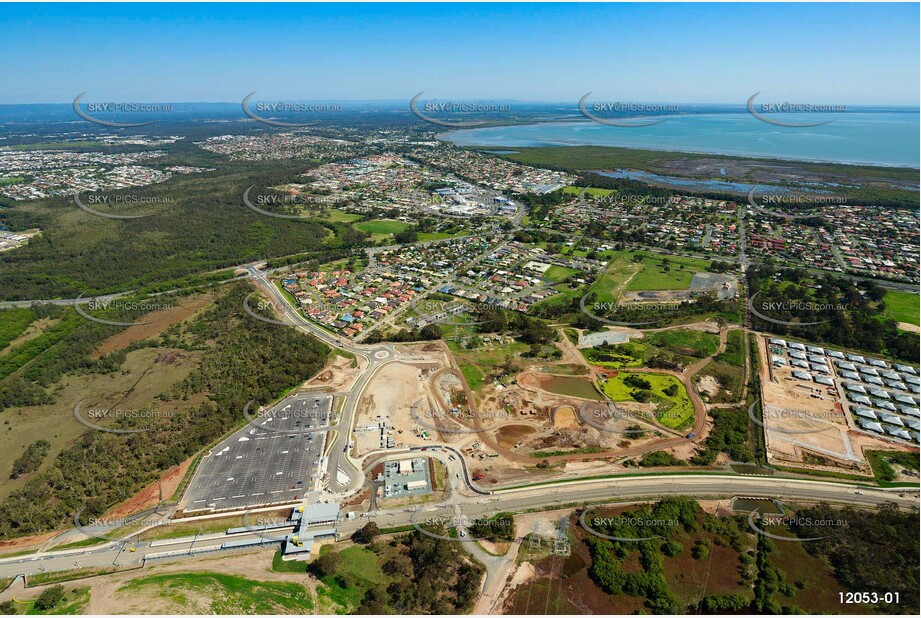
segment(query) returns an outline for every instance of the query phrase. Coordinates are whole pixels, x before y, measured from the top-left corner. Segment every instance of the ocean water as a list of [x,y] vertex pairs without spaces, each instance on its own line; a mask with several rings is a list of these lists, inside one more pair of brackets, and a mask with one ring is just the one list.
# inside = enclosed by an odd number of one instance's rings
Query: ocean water
[[859,112],[812,114],[772,114],[770,118],[788,122],[804,123],[831,120],[835,122],[817,127],[780,127],[763,122],[746,113],[695,114],[668,116],[666,122],[646,127],[614,127],[592,122],[559,122],[459,130],[442,134],[440,138],[461,146],[487,146],[504,148],[571,145],[614,146],[728,155],[919,168],[919,112]]

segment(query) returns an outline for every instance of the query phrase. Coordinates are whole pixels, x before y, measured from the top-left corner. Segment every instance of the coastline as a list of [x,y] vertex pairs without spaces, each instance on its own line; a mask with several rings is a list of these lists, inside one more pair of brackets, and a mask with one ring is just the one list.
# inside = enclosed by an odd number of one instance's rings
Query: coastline
[[[572,139],[549,139],[535,140],[530,144],[488,143],[464,143],[455,140],[458,134],[468,135],[479,131],[507,128],[513,130],[522,127],[534,127],[542,125],[597,127],[591,120],[577,121],[554,120],[491,126],[481,128],[452,130],[439,133],[435,136],[439,141],[447,142],[459,147],[480,150],[502,150],[567,147],[619,148],[631,150],[688,154],[696,156],[717,156],[735,160],[748,159],[789,163],[830,164],[848,166],[866,166],[890,169],[913,170],[921,170],[921,160],[917,165],[903,164],[870,160],[852,160],[802,156],[782,155],[760,152],[756,153],[739,151],[728,148],[688,147],[669,147],[649,145],[601,143]],[[727,114],[695,114],[695,116],[714,116]]]

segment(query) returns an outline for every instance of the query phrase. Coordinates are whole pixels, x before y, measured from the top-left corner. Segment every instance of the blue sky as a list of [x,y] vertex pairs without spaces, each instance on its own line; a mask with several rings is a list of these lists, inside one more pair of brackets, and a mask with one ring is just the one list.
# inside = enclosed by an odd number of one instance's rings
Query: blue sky
[[742,103],[757,90],[773,101],[917,105],[919,101],[919,6],[915,4],[356,4],[334,5],[248,4],[6,4],[0,7],[0,66],[4,66],[0,103],[68,102],[85,90],[89,101],[238,101],[254,89],[264,99],[406,99],[423,90],[427,96],[572,102],[591,90],[593,99],[688,103]]

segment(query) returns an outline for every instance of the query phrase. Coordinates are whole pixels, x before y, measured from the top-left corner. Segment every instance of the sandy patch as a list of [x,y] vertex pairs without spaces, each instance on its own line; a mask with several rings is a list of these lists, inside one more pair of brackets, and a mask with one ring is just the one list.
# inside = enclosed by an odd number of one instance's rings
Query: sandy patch
[[163,500],[169,500],[178,488],[188,469],[194,461],[194,457],[188,459],[178,466],[166,471],[161,477],[159,482],[152,483],[124,502],[116,506],[105,515],[107,519],[123,518],[127,516],[157,505],[161,499],[161,487]]
[[[174,324],[187,320],[200,311],[211,302],[212,296],[203,294],[190,296],[171,302],[175,303],[172,307],[162,310],[149,312],[139,319],[144,323],[128,327],[123,331],[103,341],[94,351],[91,356],[95,358],[126,348],[132,343],[156,336]],[[157,303],[155,299],[150,303]]]

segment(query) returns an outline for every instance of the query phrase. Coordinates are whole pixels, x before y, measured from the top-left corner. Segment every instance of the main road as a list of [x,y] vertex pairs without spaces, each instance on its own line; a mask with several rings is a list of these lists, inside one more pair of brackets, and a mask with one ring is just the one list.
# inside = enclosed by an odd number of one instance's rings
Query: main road
[[[887,490],[863,486],[804,479],[706,474],[676,474],[672,475],[606,478],[499,490],[488,496],[463,494],[453,487],[445,504],[451,505],[469,519],[477,519],[500,512],[520,513],[532,510],[562,508],[574,504],[599,504],[617,499],[623,501],[651,499],[672,495],[689,495],[698,498],[758,497],[807,502],[825,501],[831,503],[872,507],[891,501],[905,508],[918,507],[918,489]],[[217,534],[138,543],[114,542],[95,548],[54,551],[0,560],[0,578],[80,568],[128,567],[142,564],[153,554],[171,552],[170,560],[179,559],[196,551],[212,549],[217,551],[224,542],[234,540],[264,540],[266,545],[274,544],[284,533],[280,530],[265,537],[254,531],[231,535]],[[369,519],[383,528],[403,527],[420,519],[413,514],[423,506],[376,511],[369,514]],[[365,518],[341,521],[340,534],[348,535],[365,525]],[[457,460],[448,460],[451,475],[461,473],[462,468]]]

